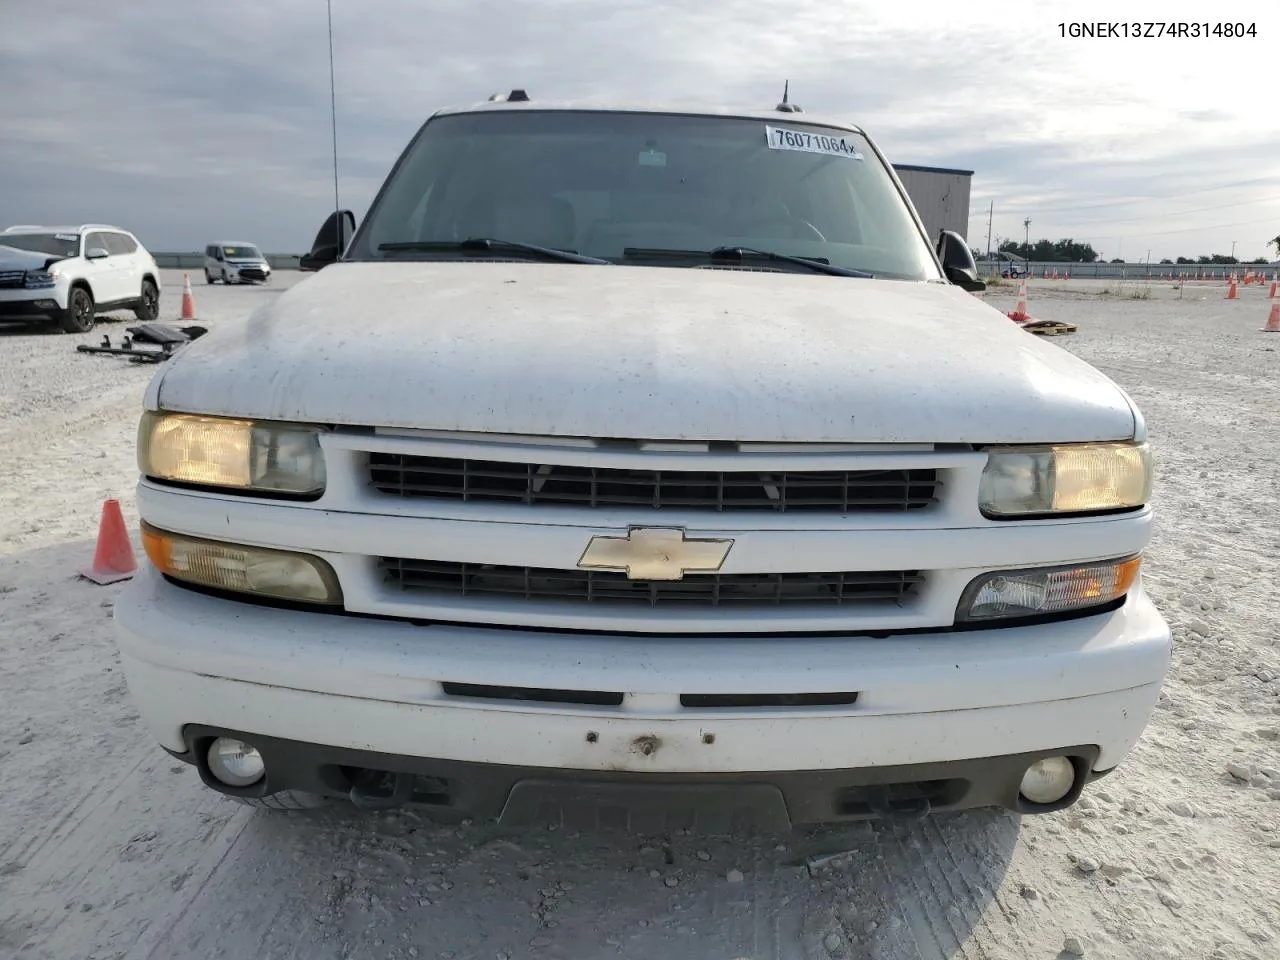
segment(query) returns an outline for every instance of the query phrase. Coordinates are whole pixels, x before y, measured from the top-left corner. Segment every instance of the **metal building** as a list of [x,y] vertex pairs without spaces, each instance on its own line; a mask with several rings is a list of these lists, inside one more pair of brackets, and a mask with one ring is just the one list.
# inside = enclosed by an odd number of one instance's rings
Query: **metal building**
[[975,171],[894,163],[894,168],[924,224],[931,242],[936,244],[941,229],[952,230],[968,240],[971,177]]

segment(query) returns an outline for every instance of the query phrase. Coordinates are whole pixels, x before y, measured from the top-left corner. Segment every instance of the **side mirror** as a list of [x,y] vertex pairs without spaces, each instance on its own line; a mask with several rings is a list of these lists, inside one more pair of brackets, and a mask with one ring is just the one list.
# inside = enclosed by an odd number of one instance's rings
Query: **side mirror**
[[90,260],[94,260],[106,258],[110,255],[107,249],[99,247],[88,248],[85,254],[86,259]]
[[978,278],[977,266],[967,242],[953,231],[943,230],[940,235],[937,247],[937,253],[948,281],[970,292],[979,292],[986,289],[986,284]]
[[348,210],[339,210],[331,214],[317,233],[310,252],[300,257],[299,268],[305,271],[315,271],[338,261],[341,257],[355,231],[356,225],[354,214]]

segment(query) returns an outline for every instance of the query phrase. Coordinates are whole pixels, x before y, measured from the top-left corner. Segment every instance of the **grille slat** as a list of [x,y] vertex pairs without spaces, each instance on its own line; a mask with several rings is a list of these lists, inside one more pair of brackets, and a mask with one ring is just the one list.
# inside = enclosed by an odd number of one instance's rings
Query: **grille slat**
[[826,512],[834,513],[899,512],[925,508],[936,502],[940,482],[935,469],[756,472],[642,470],[528,464],[381,453],[370,453],[369,478],[372,487],[385,495],[473,502],[505,502],[547,506],[676,508],[719,511]]
[[653,607],[674,605],[716,607],[724,606],[847,605],[902,602],[913,594],[925,578],[917,571],[745,574],[690,574],[680,581],[629,580],[623,573],[462,563],[384,557],[378,562],[387,582],[409,593],[459,597],[496,596],[528,601],[553,601],[601,604],[628,603]]

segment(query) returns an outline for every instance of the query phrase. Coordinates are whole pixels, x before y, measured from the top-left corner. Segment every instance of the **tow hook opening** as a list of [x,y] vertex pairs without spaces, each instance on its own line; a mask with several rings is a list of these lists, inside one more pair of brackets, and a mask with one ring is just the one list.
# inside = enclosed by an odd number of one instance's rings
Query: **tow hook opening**
[[347,768],[343,772],[349,777],[351,785],[348,792],[349,800],[358,808],[368,810],[384,810],[402,806],[411,802],[435,805],[449,805],[449,793],[447,783],[436,778],[424,777],[409,773],[362,768],[354,769]]

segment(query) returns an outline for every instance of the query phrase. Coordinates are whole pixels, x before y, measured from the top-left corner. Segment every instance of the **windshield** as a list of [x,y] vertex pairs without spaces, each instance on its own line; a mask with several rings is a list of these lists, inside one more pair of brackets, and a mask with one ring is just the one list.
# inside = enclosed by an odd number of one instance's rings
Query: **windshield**
[[68,258],[76,256],[79,251],[80,238],[75,234],[35,233],[0,233],[0,244],[14,248],[47,255]]
[[[699,254],[730,246],[809,258],[882,277],[918,280],[940,279],[930,251],[883,163],[860,134],[798,121],[785,114],[769,121],[665,114],[573,111],[494,112],[440,116],[428,123],[392,173],[351,246],[347,260],[457,258],[446,245],[477,237],[523,242],[634,265],[681,265],[680,258],[642,256],[637,251],[687,251],[683,266],[706,265]],[[493,250],[493,258],[520,258],[518,250]],[[782,262],[769,262],[768,269],[793,269]]]
[[255,246],[251,245],[235,245],[222,247],[224,257],[227,259],[246,259],[259,260],[263,257]]

